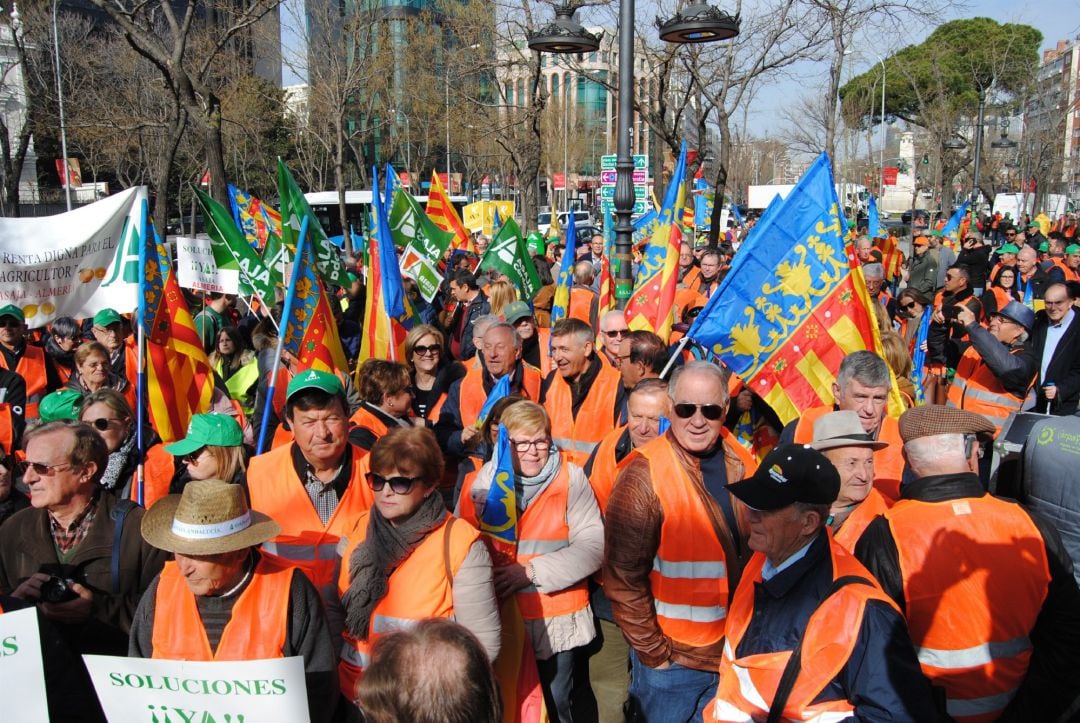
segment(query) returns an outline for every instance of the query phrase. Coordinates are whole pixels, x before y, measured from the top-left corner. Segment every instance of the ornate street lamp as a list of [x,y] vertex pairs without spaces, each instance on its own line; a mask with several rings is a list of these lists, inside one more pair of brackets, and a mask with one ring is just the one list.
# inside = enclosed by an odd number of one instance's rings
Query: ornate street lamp
[[685,7],[674,16],[666,21],[657,20],[660,38],[664,41],[683,44],[719,41],[729,39],[738,35],[740,27],[740,18],[737,13],[735,16],[704,3],[695,3]]
[[963,150],[967,145],[963,139],[953,136],[944,141],[942,145],[945,150]]
[[991,143],[991,147],[995,149],[1012,149],[1017,148],[1018,144],[1014,141],[1008,138],[1008,130],[1010,123],[1008,117],[1003,116],[1000,120],[1000,125],[1001,133],[1000,137]]
[[553,21],[528,37],[528,47],[535,51],[556,54],[571,54],[592,52],[598,49],[600,41],[599,37],[587,31],[574,17],[577,5],[568,3],[555,7],[556,16]]

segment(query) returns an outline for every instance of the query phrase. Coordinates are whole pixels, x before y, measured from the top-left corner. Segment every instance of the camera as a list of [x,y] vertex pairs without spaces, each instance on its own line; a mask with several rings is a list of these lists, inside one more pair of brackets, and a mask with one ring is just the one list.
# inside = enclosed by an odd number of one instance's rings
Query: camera
[[39,572],[46,573],[50,577],[42,583],[40,590],[40,601],[50,603],[64,603],[75,599],[79,596],[70,587],[76,582],[74,578],[76,571],[75,566],[58,564],[41,565]]
[[956,321],[958,317],[960,308],[955,303],[950,305],[944,305],[942,308],[942,313],[946,322],[951,323]]

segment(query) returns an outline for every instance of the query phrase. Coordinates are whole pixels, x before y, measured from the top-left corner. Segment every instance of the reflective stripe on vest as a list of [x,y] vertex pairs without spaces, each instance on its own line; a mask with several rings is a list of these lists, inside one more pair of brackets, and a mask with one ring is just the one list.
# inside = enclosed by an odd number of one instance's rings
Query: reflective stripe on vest
[[591,455],[594,449],[598,446],[599,442],[592,442],[578,441],[566,438],[553,438],[553,443],[561,450],[577,454],[577,452],[586,456]]
[[1017,688],[998,694],[978,698],[962,699],[948,699],[946,703],[947,713],[954,718],[961,718],[974,717],[998,714],[1006,708],[1017,692]]
[[[969,347],[959,361],[956,374],[948,392],[947,405],[981,414],[997,427],[999,433],[1003,423],[1011,413],[1021,410],[1025,397],[1014,395],[1006,391],[974,347]],[[1009,353],[1015,353],[1020,350],[1014,350]]]
[[347,644],[342,646],[340,658],[343,662],[361,669],[366,669],[370,663],[370,657],[367,652],[362,652]]
[[527,555],[536,556],[553,552],[556,552],[569,546],[569,539],[549,540],[539,540],[523,539],[518,541],[517,546],[518,553],[521,555]]
[[656,555],[653,561],[653,567],[663,576],[673,578],[711,579],[726,577],[726,563],[722,561],[709,561],[705,560],[693,561],[668,561]]
[[566,460],[583,467],[594,449],[615,426],[614,403],[622,383],[620,372],[608,364],[601,362],[597,374],[575,416],[573,410],[573,401],[569,384],[555,371],[554,376],[547,388],[543,404],[551,420],[551,435],[555,444],[564,451]]
[[374,614],[371,619],[371,632],[377,634],[384,634],[399,630],[408,630],[416,626],[420,620],[407,618],[390,616],[379,614]]
[[684,604],[669,603],[659,600],[654,600],[654,606],[657,615],[674,620],[678,620],[693,623],[701,623],[705,624],[716,623],[724,620],[727,613],[726,608],[718,606],[699,606]]
[[1029,637],[1025,636],[1006,641],[985,643],[961,650],[945,650],[921,647],[916,650],[920,663],[944,669],[963,669],[992,664],[997,660],[1016,656],[1032,648]]

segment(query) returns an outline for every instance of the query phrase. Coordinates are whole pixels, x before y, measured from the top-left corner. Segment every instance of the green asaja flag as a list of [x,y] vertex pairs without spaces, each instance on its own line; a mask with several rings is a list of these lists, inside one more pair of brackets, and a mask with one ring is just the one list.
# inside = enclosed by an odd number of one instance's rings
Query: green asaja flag
[[285,266],[292,261],[292,256],[282,242],[279,235],[270,231],[268,235],[266,244],[263,250],[262,261],[270,273],[270,278],[275,286],[285,286],[284,274]]
[[434,299],[442,279],[438,265],[453,239],[453,234],[442,231],[425,214],[416,200],[404,190],[398,190],[394,195],[394,201],[389,217],[391,232],[395,245],[404,250],[401,256],[400,267],[403,273],[416,281],[421,295],[429,303]]
[[491,242],[479,265],[479,269],[493,269],[507,276],[511,283],[520,289],[522,300],[532,299],[541,287],[540,279],[519,226],[513,218],[507,218]]
[[240,291],[241,295],[249,296],[253,294],[260,296],[266,303],[274,303],[274,284],[269,271],[235,223],[231,212],[207,194],[195,187],[195,192],[201,206],[216,263],[219,268],[239,270]]
[[349,286],[344,264],[336,248],[328,239],[320,224],[284,162],[278,158],[278,186],[280,201],[281,225],[281,241],[290,250],[295,249],[302,219],[306,216],[309,220],[308,233],[308,241],[314,244],[317,270],[324,282],[340,286]]

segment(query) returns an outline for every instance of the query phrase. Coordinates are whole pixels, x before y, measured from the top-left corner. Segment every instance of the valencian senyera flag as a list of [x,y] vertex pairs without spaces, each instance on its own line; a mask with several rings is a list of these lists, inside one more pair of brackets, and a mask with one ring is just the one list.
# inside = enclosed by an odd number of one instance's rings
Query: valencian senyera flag
[[270,234],[280,235],[281,217],[279,212],[267,204],[243,190],[229,184],[228,189],[230,205],[236,225],[243,233],[249,244],[260,250],[265,248]]
[[295,286],[291,299],[291,308],[283,310],[283,349],[298,360],[294,373],[310,369],[332,372],[349,368],[326,291],[316,269],[315,250],[309,235],[295,261],[296,265],[293,271]]
[[658,217],[656,229],[645,250],[637,275],[633,292],[625,310],[625,315],[629,329],[653,331],[666,341],[670,335],[673,305],[678,277],[678,261],[682,236],[682,223],[676,216],[683,208],[685,196],[684,186],[686,167],[686,146],[684,142]]
[[[686,334],[714,354],[773,408],[785,425],[807,409],[833,403],[832,386],[844,355],[861,350],[881,351],[875,318],[859,265],[845,253],[846,224],[838,203],[828,156],[822,153],[779,207],[763,216],[733,261],[730,271]],[[898,416],[904,407],[894,383],[889,405],[890,414]]]
[[867,235],[870,239],[874,239],[878,237],[881,231],[880,218],[875,197],[870,194],[868,204],[868,218]]
[[612,262],[615,252],[615,224],[611,207],[605,205],[604,212],[604,221],[603,232],[604,244],[601,265],[599,289],[599,313],[603,313],[614,308],[616,303],[615,292],[615,279],[617,275],[617,270],[613,268]]
[[531,255],[529,254],[525,240],[516,221],[511,217],[501,224],[478,265],[478,269],[491,269],[503,274],[520,293],[523,299],[532,299],[541,287],[540,279]]
[[648,211],[637,219],[632,223],[633,231],[632,242],[635,247],[648,242],[652,237],[658,226],[659,213],[656,208],[650,207]]
[[334,244],[329,241],[318,220],[285,163],[279,157],[278,162],[278,186],[281,208],[281,241],[287,249],[294,250],[302,219],[306,216],[309,220],[308,241],[313,245],[319,274],[326,283],[346,287],[350,285],[344,264]]
[[433,171],[426,209],[426,213],[436,226],[446,232],[453,234],[452,247],[456,250],[463,250],[472,253],[477,251],[471,235],[464,226],[458,213],[445,190],[437,173]]
[[505,374],[496,381],[488,395],[478,415],[478,417],[474,425],[477,429],[481,428],[489,415],[492,409],[499,400],[510,394],[510,385],[512,374]]
[[185,436],[192,415],[208,412],[214,385],[213,374],[200,335],[196,329],[168,253],[148,220],[144,226],[140,280],[141,287],[139,317],[144,325],[146,344],[146,399],[152,425],[164,443],[171,443]]
[[[558,273],[555,282],[556,286],[551,314],[551,321],[552,325],[568,315],[571,291],[573,284],[573,269],[576,259],[576,225],[572,222],[567,224],[566,241]],[[553,211],[553,220],[555,215]]]
[[233,223],[227,209],[207,194],[196,188],[195,192],[205,218],[207,232],[211,239],[211,248],[218,268],[239,270],[240,292],[243,296],[257,295],[266,303],[274,303],[274,282],[269,271],[255,250],[248,244],[239,228]]
[[[361,362],[370,358],[393,360],[403,360],[405,335],[411,326],[412,312],[404,292],[393,241],[391,235],[387,210],[378,192],[376,182],[376,191],[372,195],[372,232],[369,240],[366,273],[366,301],[360,353]],[[392,180],[388,169],[385,198],[392,199]],[[373,168],[373,179],[378,179],[377,168]]]

